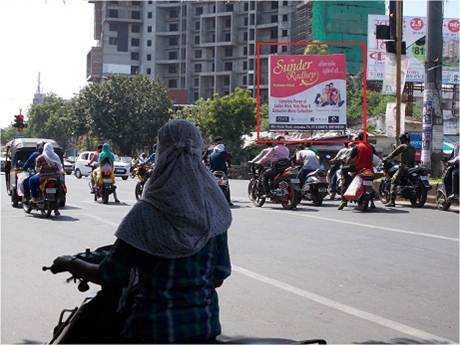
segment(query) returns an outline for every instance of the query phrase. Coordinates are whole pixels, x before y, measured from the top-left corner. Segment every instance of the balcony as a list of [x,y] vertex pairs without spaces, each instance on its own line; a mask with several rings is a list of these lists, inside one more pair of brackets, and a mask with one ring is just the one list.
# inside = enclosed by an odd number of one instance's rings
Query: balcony
[[88,52],[87,57],[87,71],[86,75],[87,77],[87,81],[97,81],[101,79],[102,77],[102,48],[100,47],[92,47],[90,51]]

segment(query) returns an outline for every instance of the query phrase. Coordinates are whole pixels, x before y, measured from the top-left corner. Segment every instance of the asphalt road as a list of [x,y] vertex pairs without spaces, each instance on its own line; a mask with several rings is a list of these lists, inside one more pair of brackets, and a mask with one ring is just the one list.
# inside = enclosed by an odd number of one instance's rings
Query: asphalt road
[[[230,337],[269,337],[299,339],[324,338],[330,343],[459,343],[459,217],[457,212],[443,212],[432,208],[414,209],[404,206],[388,209],[378,203],[375,212],[361,213],[350,207],[341,212],[337,210],[338,202],[326,202],[321,208],[305,204],[293,211],[286,211],[276,204],[267,204],[260,208],[253,207],[246,195],[247,181],[231,181],[234,202],[232,226],[229,231],[230,250],[234,272],[219,290],[223,335]],[[41,267],[51,263],[57,255],[70,254],[112,243],[116,226],[134,203],[134,180],[117,180],[121,204],[117,205],[112,202],[107,205],[93,202],[87,187],[88,179],[68,177],[68,204],[59,218],[43,219],[11,207],[4,186],[3,173],[1,179],[2,214],[1,231],[1,343],[48,342],[61,310],[78,306],[86,295],[79,292],[74,284],[65,284],[66,274],[54,275],[41,271]]]

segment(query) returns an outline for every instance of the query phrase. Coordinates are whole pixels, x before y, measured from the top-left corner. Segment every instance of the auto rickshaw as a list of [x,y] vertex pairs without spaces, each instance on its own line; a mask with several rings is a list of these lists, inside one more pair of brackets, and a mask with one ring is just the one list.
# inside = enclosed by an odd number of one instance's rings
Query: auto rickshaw
[[[38,138],[18,138],[10,141],[5,145],[6,154],[5,157],[5,179],[7,192],[11,197],[11,202],[13,207],[18,207],[19,202],[21,202],[22,198],[18,193],[18,175],[22,170],[22,166],[32,153],[36,151],[37,145],[41,143],[51,143],[59,157],[63,160],[63,150],[55,140]],[[60,207],[65,206],[65,193],[61,198],[60,203]]]

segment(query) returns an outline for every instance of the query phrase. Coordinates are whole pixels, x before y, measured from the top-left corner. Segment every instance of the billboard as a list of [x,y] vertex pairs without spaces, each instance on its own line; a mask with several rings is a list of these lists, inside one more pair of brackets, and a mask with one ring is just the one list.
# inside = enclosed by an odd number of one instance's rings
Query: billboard
[[[427,30],[427,20],[423,17],[404,17],[403,22],[403,39],[406,43],[407,50],[406,55],[409,59],[409,63],[406,82],[414,82],[423,83],[425,75],[425,45],[414,43],[418,40],[426,36]],[[459,83],[459,56],[460,24],[459,19],[443,19],[443,84],[452,84]],[[388,16],[384,15],[368,15],[368,25],[367,80],[384,80],[385,68],[384,70],[386,51],[385,40],[377,40],[375,35],[376,29],[376,25],[388,25]]]
[[269,59],[269,130],[340,130],[346,128],[346,62],[344,54],[334,54],[332,55],[271,55]]

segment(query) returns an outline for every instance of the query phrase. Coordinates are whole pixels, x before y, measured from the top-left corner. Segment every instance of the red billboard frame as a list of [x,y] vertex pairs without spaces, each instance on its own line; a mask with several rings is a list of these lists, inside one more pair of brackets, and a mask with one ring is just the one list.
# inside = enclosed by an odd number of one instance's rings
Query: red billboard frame
[[256,110],[257,136],[256,140],[257,144],[275,144],[279,143],[288,144],[344,144],[350,142],[350,140],[305,140],[291,141],[261,140],[260,137],[260,84],[260,59],[261,53],[260,51],[262,46],[299,46],[320,45],[325,45],[339,47],[360,47],[362,51],[362,76],[362,89],[363,87],[362,95],[363,99],[362,106],[362,129],[364,133],[364,140],[367,141],[367,61],[367,43],[365,42],[354,41],[344,42],[323,42],[301,41],[256,41],[256,100],[257,108]]

